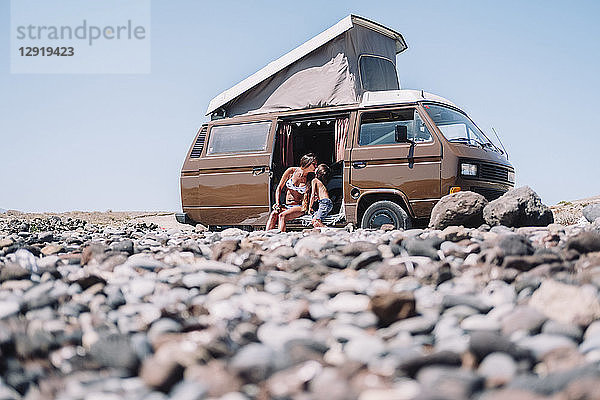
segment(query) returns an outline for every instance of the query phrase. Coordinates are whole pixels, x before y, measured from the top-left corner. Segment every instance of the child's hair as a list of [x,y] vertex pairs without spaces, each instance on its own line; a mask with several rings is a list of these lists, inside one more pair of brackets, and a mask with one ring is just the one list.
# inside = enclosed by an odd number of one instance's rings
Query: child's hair
[[329,182],[331,170],[330,169],[326,164],[321,164],[319,165],[318,165],[315,171],[315,175],[317,179],[318,179],[325,185]]

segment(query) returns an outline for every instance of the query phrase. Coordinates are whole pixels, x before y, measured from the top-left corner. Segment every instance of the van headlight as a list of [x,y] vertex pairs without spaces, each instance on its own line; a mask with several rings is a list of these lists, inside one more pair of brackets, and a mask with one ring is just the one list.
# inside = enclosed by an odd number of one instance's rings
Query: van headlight
[[515,183],[515,172],[509,171],[508,174],[508,181],[511,183]]
[[473,176],[473,177],[477,176],[477,166],[476,164],[466,163],[461,163],[460,165],[461,175],[466,176]]

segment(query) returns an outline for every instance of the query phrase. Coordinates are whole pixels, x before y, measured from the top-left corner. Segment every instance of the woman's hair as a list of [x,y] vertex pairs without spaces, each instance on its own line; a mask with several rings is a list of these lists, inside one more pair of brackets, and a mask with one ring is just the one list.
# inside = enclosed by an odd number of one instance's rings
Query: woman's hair
[[316,162],[316,155],[315,157],[314,153],[309,153],[301,157],[300,163],[300,167],[302,168],[306,168],[311,164],[315,162]]
[[320,180],[324,185],[328,183],[329,182],[331,170],[330,169],[326,164],[322,164],[318,165],[315,171],[315,174],[316,178]]
[[306,190],[303,196],[302,203],[302,211],[306,214],[309,210],[309,203],[312,191],[312,180],[314,179],[315,175],[314,173],[308,173],[307,176],[306,186]]

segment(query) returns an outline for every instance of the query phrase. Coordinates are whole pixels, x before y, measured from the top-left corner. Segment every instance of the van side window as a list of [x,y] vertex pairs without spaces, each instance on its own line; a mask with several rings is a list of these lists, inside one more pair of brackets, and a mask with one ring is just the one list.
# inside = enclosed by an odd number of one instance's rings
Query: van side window
[[361,84],[364,90],[369,91],[374,91],[395,90],[399,89],[399,85],[395,66],[393,62],[385,58],[366,55],[361,55],[359,59],[359,63]]
[[433,139],[429,131],[416,110],[412,109],[404,109],[406,110],[383,111],[363,114],[361,118],[361,124],[359,134],[359,145],[363,146],[370,145],[374,145],[395,144],[395,125],[403,125],[407,127],[407,137],[417,143],[431,142]]
[[271,121],[264,122],[256,122],[240,124],[219,126],[213,126],[210,131],[207,155],[225,153],[250,152],[265,151],[267,144],[267,138],[269,134],[271,126]]

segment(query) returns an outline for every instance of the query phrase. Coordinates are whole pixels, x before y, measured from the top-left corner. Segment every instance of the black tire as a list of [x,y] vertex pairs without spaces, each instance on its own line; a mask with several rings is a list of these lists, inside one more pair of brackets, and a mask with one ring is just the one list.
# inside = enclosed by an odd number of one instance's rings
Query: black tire
[[394,225],[395,229],[410,229],[412,225],[411,219],[405,210],[395,202],[385,200],[383,201],[378,201],[369,206],[362,217],[361,226],[362,228],[375,229],[379,228],[384,224],[390,224]]

